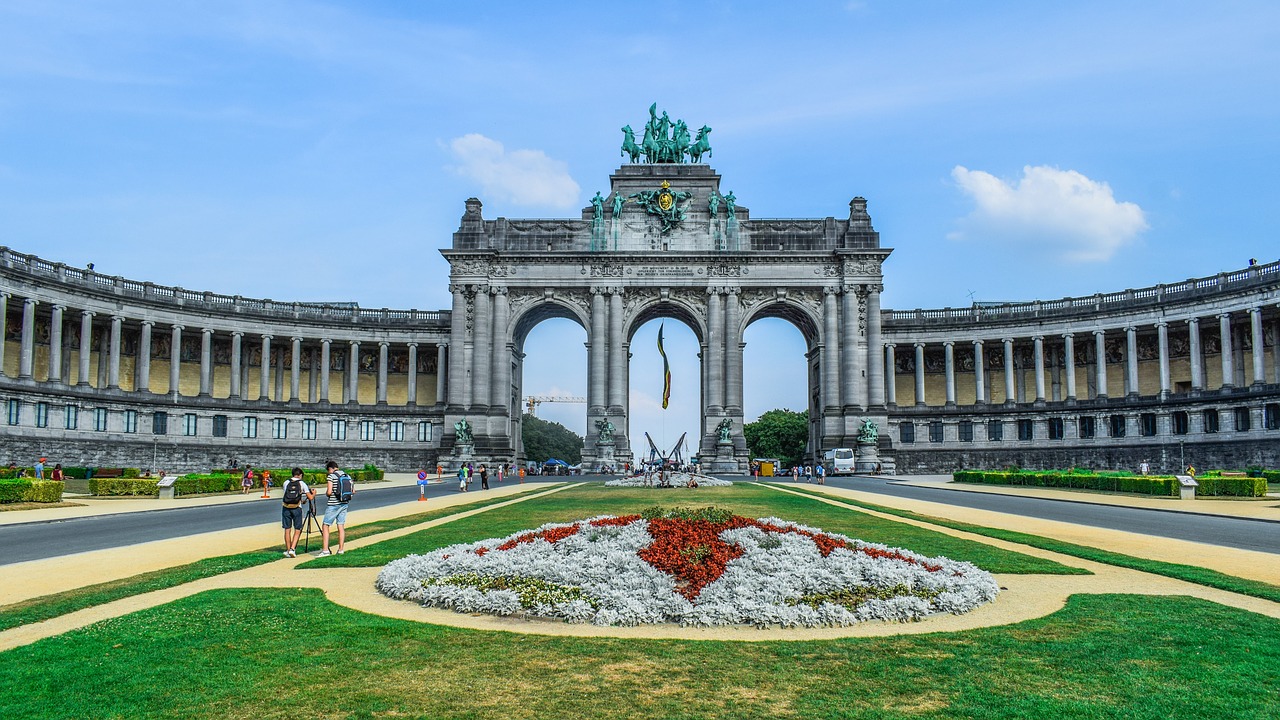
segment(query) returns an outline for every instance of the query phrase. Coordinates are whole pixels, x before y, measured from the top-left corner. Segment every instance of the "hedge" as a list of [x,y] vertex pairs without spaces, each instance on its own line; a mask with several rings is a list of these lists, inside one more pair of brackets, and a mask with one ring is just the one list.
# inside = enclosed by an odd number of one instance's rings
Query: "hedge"
[[[953,474],[953,481],[970,483],[1074,488],[1101,491],[1133,493],[1160,496],[1178,496],[1180,483],[1173,476],[1145,476],[1057,471],[958,471]],[[1263,497],[1267,491],[1266,480],[1262,478],[1224,478],[1207,475],[1198,478],[1197,495],[1205,496]]]
[[1271,483],[1280,483],[1280,470],[1272,471],[1274,470],[1264,470],[1261,474],[1264,480]]
[[26,479],[0,479],[0,503],[29,502],[55,503],[61,501],[65,483],[61,481]]
[[158,496],[158,490],[156,484],[159,478],[93,478],[89,480],[89,493],[96,496]]

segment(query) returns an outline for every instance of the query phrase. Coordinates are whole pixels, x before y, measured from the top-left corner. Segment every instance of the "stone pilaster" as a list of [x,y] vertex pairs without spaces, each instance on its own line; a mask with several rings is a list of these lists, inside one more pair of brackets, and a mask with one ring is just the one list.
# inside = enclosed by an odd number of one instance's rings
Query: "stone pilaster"
[[896,345],[893,343],[888,343],[885,347],[885,352],[887,356],[886,365],[889,371],[885,376],[884,388],[888,405],[896,408],[897,404],[896,399]]
[[12,295],[7,292],[0,292],[0,378],[6,374],[4,361],[7,329],[7,310],[8,300]]
[[229,389],[229,398],[238,399],[242,397],[241,370],[243,349],[242,347],[243,331],[231,331],[231,347]]
[[301,345],[303,338],[298,336],[292,336],[291,341],[290,393],[289,401],[293,404],[301,403],[300,396],[301,351]]
[[1013,338],[1007,337],[1002,339],[1004,354],[1005,403],[1007,405],[1012,405],[1016,404],[1017,394],[1014,361],[1014,357]]
[[[841,297],[840,322],[840,348],[841,376],[847,379],[841,386],[841,403],[844,407],[845,414],[862,410],[868,401],[866,395],[866,383],[854,381],[861,375],[859,366],[864,364],[860,359],[865,359],[865,354],[859,359],[858,311],[858,292],[852,287],[844,287]],[[883,352],[878,346],[874,352]]]
[[1204,388],[1203,357],[1199,328],[1199,319],[1194,317],[1187,320],[1189,341],[1191,386],[1193,394],[1201,392]]
[[1137,332],[1135,327],[1129,326],[1125,328],[1126,334],[1126,394],[1130,397],[1137,397],[1139,393],[1138,368],[1137,345]]
[[375,401],[377,405],[387,405],[387,377],[388,355],[389,343],[386,341],[378,341],[378,362],[377,379]]
[[[741,313],[740,290],[735,287],[727,288],[724,300],[725,316],[724,336],[725,340],[724,401],[726,415],[732,415],[741,419],[743,411],[743,344],[741,340]],[[736,437],[741,437],[741,421],[735,425]]]
[[925,366],[925,344],[921,341],[914,343],[915,358],[915,385],[914,389],[915,395],[915,406],[920,407],[925,406],[925,380],[924,376]]
[[823,315],[824,327],[823,336],[822,371],[823,382],[822,395],[825,415],[832,416],[837,414],[840,403],[839,390],[840,383],[839,360],[839,319],[838,305],[839,289],[834,287],[823,287]]
[[25,379],[31,379],[33,375],[34,353],[34,336],[35,312],[38,301],[31,298],[25,298],[23,308],[20,353],[19,377]]
[[953,341],[948,340],[943,343],[944,348],[945,368],[945,407],[956,407],[956,387],[955,376],[954,345]]
[[140,325],[140,334],[136,357],[136,374],[135,391],[150,393],[150,370],[154,321],[148,320],[143,320]]
[[272,335],[264,334],[261,338],[260,388],[259,401],[266,401],[270,399],[271,364],[271,345]]
[[95,313],[82,310],[78,366],[77,386],[89,387],[89,375],[92,346],[92,332],[93,328],[92,321]]
[[727,343],[724,330],[724,318],[721,288],[711,287],[707,289],[708,295],[708,336],[706,352],[707,357],[706,364],[707,404],[708,414],[713,416],[722,414],[725,405],[724,394],[724,360]]
[[1045,375],[1044,340],[1043,336],[1037,335],[1033,337],[1034,376],[1035,392],[1035,403],[1042,404],[1046,401],[1045,384]]
[[973,340],[974,352],[975,398],[975,403],[979,405],[986,404],[984,343],[983,339]]
[[1096,361],[1095,360],[1096,378],[1096,384],[1097,388],[1096,397],[1104,399],[1108,397],[1107,378],[1107,367],[1105,341],[1105,330],[1095,330],[1093,332],[1095,339]]
[[[608,411],[610,415],[621,416],[626,404],[625,391],[628,366],[623,334],[623,291],[621,287],[610,288],[608,329],[609,335],[609,348]],[[621,433],[623,423],[615,423],[618,433]]]
[[[591,288],[591,306],[590,333],[587,341],[588,359],[588,418],[604,415],[608,402],[607,375],[607,304],[604,288]],[[590,441],[592,427],[589,423],[587,436]]]
[[1167,323],[1162,320],[1156,324],[1158,345],[1159,361],[1160,398],[1165,399],[1171,394],[1171,383],[1168,340],[1168,332]]
[[406,405],[412,407],[418,405],[417,396],[417,375],[418,353],[418,342],[407,342],[408,356],[408,370],[406,394]]
[[328,338],[322,338],[321,343],[319,375],[319,381],[320,387],[317,401],[326,404],[330,402],[330,379],[331,357],[331,346],[332,340]]
[[[65,305],[54,304],[51,313],[50,338],[48,352],[48,370],[47,377],[49,382],[61,384],[62,380],[62,343]],[[3,342],[2,330],[0,330],[0,342]]]
[[437,404],[443,405],[449,402],[448,391],[449,386],[446,381],[448,378],[447,374],[452,365],[449,350],[450,346],[448,342],[437,343],[436,349],[437,355]]
[[347,378],[347,393],[346,404],[358,404],[359,372],[360,368],[359,361],[360,342],[353,340],[349,342],[348,366],[349,370]]
[[202,328],[200,371],[200,384],[199,397],[210,397],[212,384],[212,339],[214,330],[210,328]]
[[171,331],[171,351],[169,381],[169,393],[176,399],[180,394],[180,374],[182,334],[184,329],[183,325],[173,325]]
[[1264,338],[1260,307],[1249,308],[1251,327],[1252,357],[1252,385],[1259,386],[1265,384]]
[[1234,385],[1234,352],[1231,328],[1231,313],[1223,313],[1219,315],[1220,322],[1221,352],[1222,383],[1221,389],[1228,392]]
[[869,348],[876,348],[876,351],[868,353],[867,381],[868,393],[868,409],[879,409],[884,407],[884,391],[886,374],[883,354],[878,350],[882,345],[882,324],[880,295],[883,289],[880,284],[867,285],[867,344]]
[[475,297],[475,321],[473,335],[472,375],[471,379],[472,393],[472,406],[486,407],[490,404],[492,377],[492,339],[493,335],[491,305],[491,287],[478,287]]
[[1064,358],[1066,382],[1066,401],[1070,404],[1075,402],[1077,398],[1077,393],[1075,369],[1075,360],[1074,337],[1074,333],[1067,333],[1063,335],[1064,349]]
[[447,390],[448,405],[452,408],[465,409],[467,405],[467,369],[464,364],[465,356],[464,350],[466,327],[466,288],[463,284],[455,283],[450,286],[452,294],[452,309],[448,359]]

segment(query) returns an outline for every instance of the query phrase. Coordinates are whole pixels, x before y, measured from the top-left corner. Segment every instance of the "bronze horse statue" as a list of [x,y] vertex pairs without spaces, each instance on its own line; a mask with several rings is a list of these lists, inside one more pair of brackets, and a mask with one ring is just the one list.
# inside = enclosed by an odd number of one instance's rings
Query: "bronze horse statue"
[[704,125],[698,132],[695,140],[686,150],[690,158],[690,162],[695,163],[701,162],[702,155],[706,153],[709,158],[712,154],[710,145],[707,138],[711,131],[710,127]]
[[629,157],[632,163],[638,162],[642,152],[642,148],[636,144],[635,139],[634,132],[629,124],[620,129],[624,132],[624,140],[621,149],[621,154]]

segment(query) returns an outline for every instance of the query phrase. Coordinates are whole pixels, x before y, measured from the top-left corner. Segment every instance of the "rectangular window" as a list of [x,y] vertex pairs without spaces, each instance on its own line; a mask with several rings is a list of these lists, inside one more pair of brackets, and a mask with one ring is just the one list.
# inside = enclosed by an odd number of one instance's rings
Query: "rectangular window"
[[36,427],[41,428],[46,428],[48,425],[48,413],[49,407],[47,402],[38,402],[36,405]]
[[943,423],[940,421],[931,421],[929,424],[929,438],[930,442],[937,443],[943,442]]
[[404,439],[404,423],[401,421],[391,421],[389,424],[389,440],[393,442],[402,442]]
[[899,424],[900,442],[905,444],[914,443],[915,437],[914,424],[910,422],[904,422]]
[[338,441],[345,441],[347,434],[346,420],[342,419],[333,419],[331,425],[331,431],[332,439]]
[[1175,435],[1186,435],[1189,431],[1189,417],[1187,411],[1176,411],[1172,413],[1172,430]]
[[310,440],[315,440],[317,436],[317,421],[313,419],[303,419],[303,439]]
[[1050,440],[1061,440],[1064,436],[1064,420],[1061,418],[1050,418],[1048,421],[1048,436]]
[[1275,430],[1280,429],[1280,404],[1275,403],[1271,403],[1264,406],[1264,428],[1268,430]]
[[360,441],[371,441],[375,440],[375,423],[371,420],[362,420],[360,423]]
[[212,419],[212,435],[215,437],[227,437],[228,433],[228,417],[225,415],[214,415]]
[[247,416],[242,419],[242,438],[257,438],[258,418],[249,416]]
[[10,425],[19,425],[20,417],[21,402],[16,399],[10,399],[7,403],[7,423]]
[[64,427],[68,430],[74,430],[78,428],[78,406],[68,405],[65,408],[65,422]]
[[1019,441],[1028,441],[1034,439],[1034,421],[1030,419],[1021,419],[1017,421],[1018,437]]
[[184,436],[196,436],[198,429],[198,418],[196,414],[192,413],[184,414]]
[[1003,422],[999,420],[990,420],[988,423],[988,440],[993,441],[1003,441]]
[[1234,409],[1235,427],[1236,431],[1241,432],[1249,431],[1251,428],[1251,414],[1249,408],[1245,407],[1238,407]]
[[418,424],[418,442],[428,442],[432,440],[432,426],[430,422],[426,421],[420,421]]
[[1110,416],[1110,436],[1116,438],[1125,437],[1126,433],[1126,420],[1124,416],[1118,414]]
[[1219,433],[1219,412],[1215,409],[1208,409],[1203,412],[1204,428],[1204,433]]
[[154,435],[163,435],[167,434],[167,412],[160,411],[153,413],[152,431]]
[[1096,418],[1093,416],[1079,416],[1078,421],[1079,438],[1094,438],[1096,435]]
[[272,421],[272,439],[287,439],[287,431],[288,421],[284,418],[274,418]]
[[1142,413],[1140,416],[1140,430],[1142,436],[1149,437],[1156,435],[1157,429],[1157,419],[1155,413]]
[[94,409],[93,429],[98,432],[103,432],[107,430],[108,416],[108,409],[100,407]]
[[973,442],[973,423],[969,420],[962,420],[959,424],[958,432],[960,442]]
[[137,411],[133,410],[126,410],[124,413],[124,426],[123,431],[126,433],[137,433]]

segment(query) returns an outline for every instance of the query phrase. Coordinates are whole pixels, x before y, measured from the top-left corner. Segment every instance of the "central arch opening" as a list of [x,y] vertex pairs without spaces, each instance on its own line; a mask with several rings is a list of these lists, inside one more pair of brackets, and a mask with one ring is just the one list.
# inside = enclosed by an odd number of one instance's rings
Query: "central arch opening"
[[[542,468],[548,460],[560,460],[572,466],[581,464],[583,438],[587,430],[587,336],[582,321],[566,308],[552,303],[529,311],[518,320],[514,335],[512,406],[512,438],[519,461]],[[574,443],[554,426],[548,427],[546,422],[561,426],[575,437]],[[527,427],[531,433],[531,446],[525,447]]]

